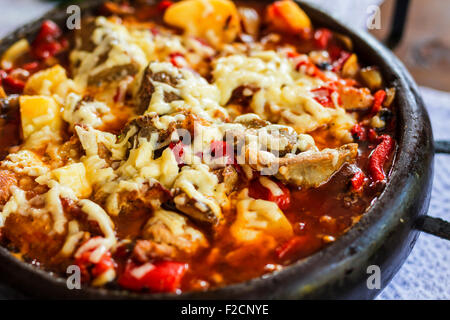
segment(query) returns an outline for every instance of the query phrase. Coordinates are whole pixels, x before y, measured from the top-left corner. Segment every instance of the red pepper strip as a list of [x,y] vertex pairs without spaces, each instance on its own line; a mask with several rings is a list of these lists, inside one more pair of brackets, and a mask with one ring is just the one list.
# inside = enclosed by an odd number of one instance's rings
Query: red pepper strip
[[275,249],[275,254],[277,258],[277,259],[281,260],[286,258],[290,256],[294,253],[305,247],[311,239],[309,236],[295,236]]
[[115,265],[111,257],[111,255],[109,251],[108,250],[102,257],[99,262],[95,264],[91,272],[94,277],[100,276],[102,274],[110,269],[113,269]]
[[358,168],[358,170],[352,178],[351,180],[352,190],[358,192],[362,191],[362,188],[364,184],[365,180],[365,175],[362,170]]
[[184,156],[184,146],[182,142],[183,141],[180,141],[176,143],[171,142],[169,145],[169,147],[173,152],[175,156],[177,162],[179,166],[182,165],[184,165],[183,154]]
[[355,124],[351,131],[351,133],[354,139],[360,141],[365,141],[367,138],[366,128],[362,126],[363,125],[356,123],[358,124]]
[[174,292],[181,287],[181,281],[188,267],[187,264],[179,262],[167,261],[156,262],[152,264],[149,263],[149,269],[141,277],[137,278],[133,271],[143,266],[136,266],[132,261],[128,261],[124,271],[120,276],[118,280],[119,285],[127,289],[138,291],[145,289],[148,289],[153,292]]
[[288,59],[289,58],[294,58],[300,55],[298,54],[300,53],[298,53],[294,51],[291,51],[287,52]]
[[374,150],[370,156],[368,166],[369,172],[372,179],[375,183],[383,181],[387,178],[386,177],[383,167],[394,147],[394,140],[388,135],[383,135],[379,137],[381,141]]
[[62,45],[58,42],[54,41],[56,42],[49,42],[47,43],[43,42],[33,45],[33,53],[37,58],[44,59],[55,55],[63,49]]
[[372,128],[368,130],[368,132],[367,136],[369,141],[373,143],[377,143],[379,142],[379,138],[377,132],[373,129]]
[[4,79],[9,74],[4,70],[0,69],[0,81]]
[[9,88],[10,90],[15,92],[16,93],[21,93],[23,90],[25,86],[25,82],[19,79],[17,79],[11,76],[12,75],[8,75],[2,80],[2,84],[3,84]]
[[35,40],[40,42],[43,41],[50,41],[56,39],[62,35],[62,31],[61,30],[57,24],[50,20],[44,20],[42,24],[39,32]]
[[353,79],[348,78],[344,78],[337,81],[339,84],[350,87],[358,87],[360,86],[359,82]]
[[282,194],[278,196],[273,195],[268,188],[264,187],[259,181],[259,179],[254,179],[251,183],[249,187],[249,196],[256,199],[261,199],[269,201],[275,202],[282,211],[290,207],[291,199],[290,190],[280,182],[275,182],[282,191]]
[[103,12],[109,15],[111,14],[116,15],[123,15],[132,14],[135,12],[133,7],[130,6],[126,3],[120,4],[108,1],[103,4],[102,11]]
[[93,251],[94,250],[90,250],[83,253],[80,257],[75,260],[75,264],[80,268],[81,275],[84,282],[88,282],[90,280],[91,276],[95,277],[99,276],[108,270],[115,267],[114,261],[112,260],[110,251],[105,252],[98,262],[94,264],[90,261],[90,257]]
[[163,1],[159,2],[158,7],[159,10],[164,11],[168,8],[173,4],[173,2],[168,0],[161,0]]
[[348,52],[343,50],[340,53],[340,54],[336,61],[334,61],[332,65],[333,65],[332,71],[337,72],[341,70],[346,61],[350,58],[351,54],[351,53]]
[[184,58],[184,55],[178,52],[174,52],[176,53],[172,53],[168,56],[170,57],[170,61],[174,67],[181,68],[182,66],[177,60],[178,57]]
[[290,192],[288,188],[284,186],[280,183],[277,183],[278,185],[282,190],[282,195],[278,196],[273,195],[270,191],[269,194],[268,200],[276,203],[281,210],[285,210],[289,208],[291,200]]
[[151,32],[153,36],[156,36],[160,34],[160,31],[156,28],[150,28],[150,32]]
[[232,147],[228,145],[225,141],[212,141],[210,147],[210,154],[212,158],[212,159],[216,159],[224,157],[225,159],[225,163],[223,164],[227,165],[235,163],[234,158],[234,151]]
[[296,69],[297,71],[303,66],[307,67],[305,73],[310,76],[312,77],[316,77],[322,80],[323,81],[329,81],[328,77],[321,71],[318,67],[311,63],[303,61],[301,61],[296,65]]
[[62,32],[58,25],[50,20],[45,20],[42,24],[39,32],[32,44],[32,52],[37,58],[41,59],[45,59],[55,55],[67,47],[68,43],[65,39],[58,41],[62,34]]
[[319,28],[321,29],[317,29],[314,34],[314,42],[316,47],[323,50],[327,48],[330,40],[331,40],[332,36],[332,32],[329,29],[325,28]]
[[331,96],[337,89],[335,85],[336,84],[331,83],[327,86],[322,86],[318,88],[311,90],[311,92],[315,95],[314,99],[321,104],[326,107],[330,108],[334,108],[335,106]]
[[39,67],[39,63],[37,61],[33,61],[25,64],[20,67],[21,68],[29,72],[33,72],[37,70]]
[[378,90],[374,95],[374,100],[373,105],[371,111],[373,114],[377,113],[381,110],[382,104],[384,101],[386,97],[386,92],[383,90]]

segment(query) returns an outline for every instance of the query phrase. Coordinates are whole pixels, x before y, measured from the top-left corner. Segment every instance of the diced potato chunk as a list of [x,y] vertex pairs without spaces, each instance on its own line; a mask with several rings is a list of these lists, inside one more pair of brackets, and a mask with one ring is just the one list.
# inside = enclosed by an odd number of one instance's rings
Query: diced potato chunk
[[42,70],[32,75],[28,80],[24,89],[24,94],[35,94],[50,95],[56,93],[57,90],[61,83],[65,82],[67,80],[66,73],[65,69],[60,65],[56,65],[50,68]]
[[87,179],[85,166],[81,163],[73,163],[75,164],[70,164],[52,171],[52,174],[54,177],[60,184],[73,190],[76,196],[80,198],[84,198],[88,197],[91,193],[92,189]]
[[377,68],[373,67],[367,67],[362,69],[361,68],[360,74],[366,85],[372,90],[376,90],[382,87],[383,81],[381,74]]
[[346,61],[344,64],[342,69],[342,73],[343,77],[355,77],[359,70],[359,66],[358,59],[356,54],[352,54]]
[[290,237],[293,233],[292,226],[283,213],[274,202],[267,201],[263,200],[245,199],[239,201],[236,206],[237,212],[237,219],[231,227],[231,234],[240,242],[253,242],[264,238],[264,235],[273,237],[276,239],[285,239]]
[[217,47],[224,43],[232,42],[240,31],[240,22],[238,12],[233,2],[229,0],[185,0],[174,4],[167,9],[164,15],[164,21],[170,25],[183,29],[185,33],[194,36],[203,38],[209,41],[212,45]]
[[284,0],[282,1],[277,1],[270,5],[267,9],[266,18],[267,22],[271,24],[275,29],[282,32],[286,32],[294,34],[302,33],[307,32],[311,29],[312,25],[310,19],[306,14],[294,1],[288,0]]
[[59,105],[56,102],[52,97],[44,96],[32,96],[22,95],[19,99],[23,135],[26,140],[30,135],[48,125],[53,130],[60,130],[62,122]]

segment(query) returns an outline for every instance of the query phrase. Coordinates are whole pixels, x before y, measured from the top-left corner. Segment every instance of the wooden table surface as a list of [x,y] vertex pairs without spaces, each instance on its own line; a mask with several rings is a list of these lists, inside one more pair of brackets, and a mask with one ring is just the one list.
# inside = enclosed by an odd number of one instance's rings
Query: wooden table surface
[[[405,32],[401,43],[394,51],[397,56],[403,61],[419,85],[450,92],[450,1],[446,0],[411,0]],[[381,6],[381,30],[376,30],[372,32],[377,38],[382,39],[385,37],[390,24],[393,7],[395,0],[386,0]]]

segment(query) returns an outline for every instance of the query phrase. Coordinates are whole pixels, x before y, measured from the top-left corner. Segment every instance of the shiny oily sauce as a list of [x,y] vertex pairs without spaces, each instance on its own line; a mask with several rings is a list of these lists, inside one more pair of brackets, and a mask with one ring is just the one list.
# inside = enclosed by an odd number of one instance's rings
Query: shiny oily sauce
[[[300,259],[304,259],[334,242],[358,221],[385,187],[395,155],[395,88],[386,88],[377,66],[362,67],[349,38],[325,28],[316,28],[295,2],[286,0],[264,5],[254,2],[235,3],[225,0],[186,0],[178,2],[164,0],[153,5],[142,2],[106,2],[96,10],[98,17],[85,17],[80,31],[63,33],[52,21],[45,21],[33,42],[16,44],[2,56],[0,102],[0,242],[20,259],[63,276],[68,265],[79,265],[85,284],[145,292],[181,292],[207,289],[245,281],[278,270]],[[262,175],[263,161],[254,165],[237,161],[238,156],[252,157],[217,133],[219,127],[226,131],[230,124],[237,124],[244,146],[251,135],[266,134],[265,128],[277,128],[288,142],[277,155],[268,157],[285,164],[273,175]],[[185,158],[194,148],[198,126],[214,135],[200,151],[192,152],[197,163],[189,163]],[[173,133],[180,128],[194,134],[192,145]],[[216,158],[225,157],[224,165],[208,164],[208,157]],[[163,141],[157,147],[152,134],[156,131]],[[47,107],[43,115],[38,112],[43,104]],[[254,153],[259,156],[268,155],[258,149]]]

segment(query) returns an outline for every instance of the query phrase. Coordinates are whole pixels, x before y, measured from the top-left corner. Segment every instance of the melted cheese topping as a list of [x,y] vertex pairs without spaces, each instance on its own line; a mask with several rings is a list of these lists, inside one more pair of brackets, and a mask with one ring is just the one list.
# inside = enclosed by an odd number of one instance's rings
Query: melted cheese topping
[[[146,65],[147,61],[146,56],[140,47],[133,42],[127,29],[123,25],[115,23],[103,17],[99,17],[94,21],[97,27],[92,34],[90,39],[97,47],[91,52],[76,50],[72,51],[70,58],[72,64],[77,66],[74,71],[75,77],[74,79],[78,86],[83,87],[87,86],[89,77],[95,76],[107,69],[136,63],[142,70]],[[101,55],[107,55],[106,61],[101,61]]]
[[[208,83],[204,78],[187,69],[181,69],[175,68],[172,64],[164,62],[160,63],[154,62],[149,65],[153,73],[164,72],[175,78],[179,78],[177,85],[173,87],[167,84],[151,80],[155,91],[153,94],[147,112],[154,112],[159,115],[172,114],[184,110],[189,110],[202,118],[213,121],[217,118],[228,118],[228,113],[219,103],[220,97],[220,93],[217,87]],[[181,97],[181,99],[173,101],[169,103],[164,100],[164,92],[171,92]]]
[[96,101],[91,101],[87,102],[82,100],[80,96],[74,93],[72,93],[67,96],[62,116],[64,120],[73,126],[76,124],[88,125],[94,128],[101,127],[104,123],[105,120],[110,121],[115,118],[110,114],[111,110],[104,102]]
[[9,200],[4,206],[2,211],[0,215],[0,227],[2,227],[7,217],[12,213],[24,212],[29,207],[25,192],[19,188],[18,188],[14,186],[10,188],[12,189],[12,195]]
[[231,233],[236,240],[242,243],[250,243],[256,241],[261,238],[268,235],[278,239],[287,239],[291,237],[293,233],[292,226],[283,213],[274,202],[257,199],[248,198],[246,189],[241,192],[241,196],[236,205],[237,215],[236,220],[230,228]]
[[179,188],[191,198],[197,200],[200,211],[205,211],[208,209],[203,206],[207,205],[213,212],[216,217],[221,217],[221,210],[219,204],[213,199],[218,198],[217,196],[220,191],[218,187],[218,180],[217,176],[210,172],[209,167],[203,164],[198,164],[191,167],[183,167],[174,184],[175,189]]
[[[147,222],[147,227],[158,223],[162,223],[165,227],[169,229],[172,236],[178,238],[182,238],[187,241],[192,242],[196,242],[202,245],[206,244],[206,239],[202,233],[196,229],[192,227],[187,224],[187,219],[183,216],[179,214],[174,212],[161,209],[157,209],[154,213],[153,217]],[[171,244],[177,245],[176,244],[175,240]]]
[[1,162],[1,166],[12,171],[19,174],[23,174],[34,177],[40,176],[46,174],[49,170],[48,166],[46,166],[34,152],[27,150],[21,150],[20,152],[14,153],[9,154],[4,161]]
[[99,205],[94,202],[90,200],[85,199],[79,201],[82,211],[88,215],[88,219],[97,222],[99,226],[105,237],[106,242],[103,244],[107,244],[109,247],[116,243],[116,239],[114,229],[114,225],[112,221],[106,212]]
[[[355,120],[350,116],[338,105],[333,108],[326,108],[313,99],[312,90],[324,85],[322,80],[308,76],[295,68],[295,63],[287,58],[284,52],[266,51],[252,51],[248,56],[243,54],[235,54],[220,58],[214,62],[214,83],[219,89],[221,93],[221,104],[224,105],[229,101],[234,90],[242,86],[249,86],[259,88],[253,96],[250,105],[253,111],[264,119],[292,126],[299,133],[310,132],[325,124],[332,124],[331,132],[344,141],[351,141],[348,131],[354,126]],[[305,55],[296,60],[297,64],[299,59],[307,59]],[[334,125],[337,121],[340,125]]]
[[[226,156],[219,158],[209,156],[211,143],[225,141],[234,146],[234,136],[243,140],[242,149],[237,150],[246,164],[241,166],[249,180],[255,175],[252,169],[266,166],[275,161],[281,152],[287,157],[318,150],[310,133],[320,127],[326,127],[341,142],[351,141],[350,130],[355,123],[354,117],[340,106],[338,96],[333,96],[334,108],[324,107],[314,99],[312,91],[324,85],[324,81],[307,75],[303,69],[296,69],[297,62],[309,60],[306,54],[290,60],[283,51],[264,51],[261,46],[240,44],[225,45],[220,53],[191,36],[162,32],[154,35],[147,27],[122,24],[112,19],[98,17],[95,21],[96,28],[88,40],[93,43],[93,51],[82,51],[79,43],[70,55],[74,79],[68,79],[65,70],[59,65],[38,72],[29,78],[20,102],[23,132],[26,139],[19,152],[9,154],[0,166],[17,174],[31,177],[46,190],[39,198],[45,205],[36,209],[24,190],[17,187],[11,187],[12,196],[2,208],[0,216],[0,228],[11,213],[51,218],[53,225],[51,232],[67,235],[60,255],[80,257],[85,251],[92,251],[90,259],[94,264],[117,243],[114,224],[110,216],[119,215],[124,205],[122,196],[157,187],[172,195],[174,203],[181,206],[187,201],[199,212],[211,211],[220,221],[223,209],[230,207],[230,193],[225,182],[220,183],[215,170],[226,166]],[[275,203],[251,198],[243,194],[236,202],[237,217],[231,228],[231,234],[238,243],[251,243],[265,237],[284,240],[293,234],[290,223]],[[145,113],[152,118],[148,136],[137,134],[138,128],[132,125],[122,136],[106,131],[109,124],[118,120],[115,114],[122,108],[128,108],[128,114],[133,115],[132,107],[124,105],[130,95],[136,101],[146,66],[154,73],[163,72],[177,80],[174,86],[150,79],[154,90]],[[161,223],[175,236],[206,244],[206,239],[200,231],[188,225],[185,216],[156,207],[148,224]],[[86,214],[89,220],[97,223],[104,236],[91,238],[77,249],[80,241],[87,234],[76,220],[69,221],[60,198],[71,199]],[[159,134],[189,119],[187,115],[195,115],[193,141],[184,141],[182,156],[166,146],[180,140],[180,133],[174,130],[162,144]],[[79,141],[83,153],[53,162],[46,157],[60,145],[65,136],[59,132],[66,127]],[[121,81],[111,81],[106,88],[93,87],[90,80],[109,70],[126,66],[137,68],[136,73]],[[250,98],[251,113],[243,114],[229,103],[236,89],[244,86],[243,95]],[[280,196],[284,191],[269,177],[260,177],[259,181],[275,196]],[[114,270],[109,269],[94,280],[94,285],[100,285],[115,278]],[[200,71],[205,58],[212,61],[211,79],[202,76]],[[175,52],[182,61],[176,66],[168,62]],[[167,103],[166,93],[174,94],[179,98]],[[115,99],[119,92],[122,99]],[[250,167],[247,163],[259,165]]]

